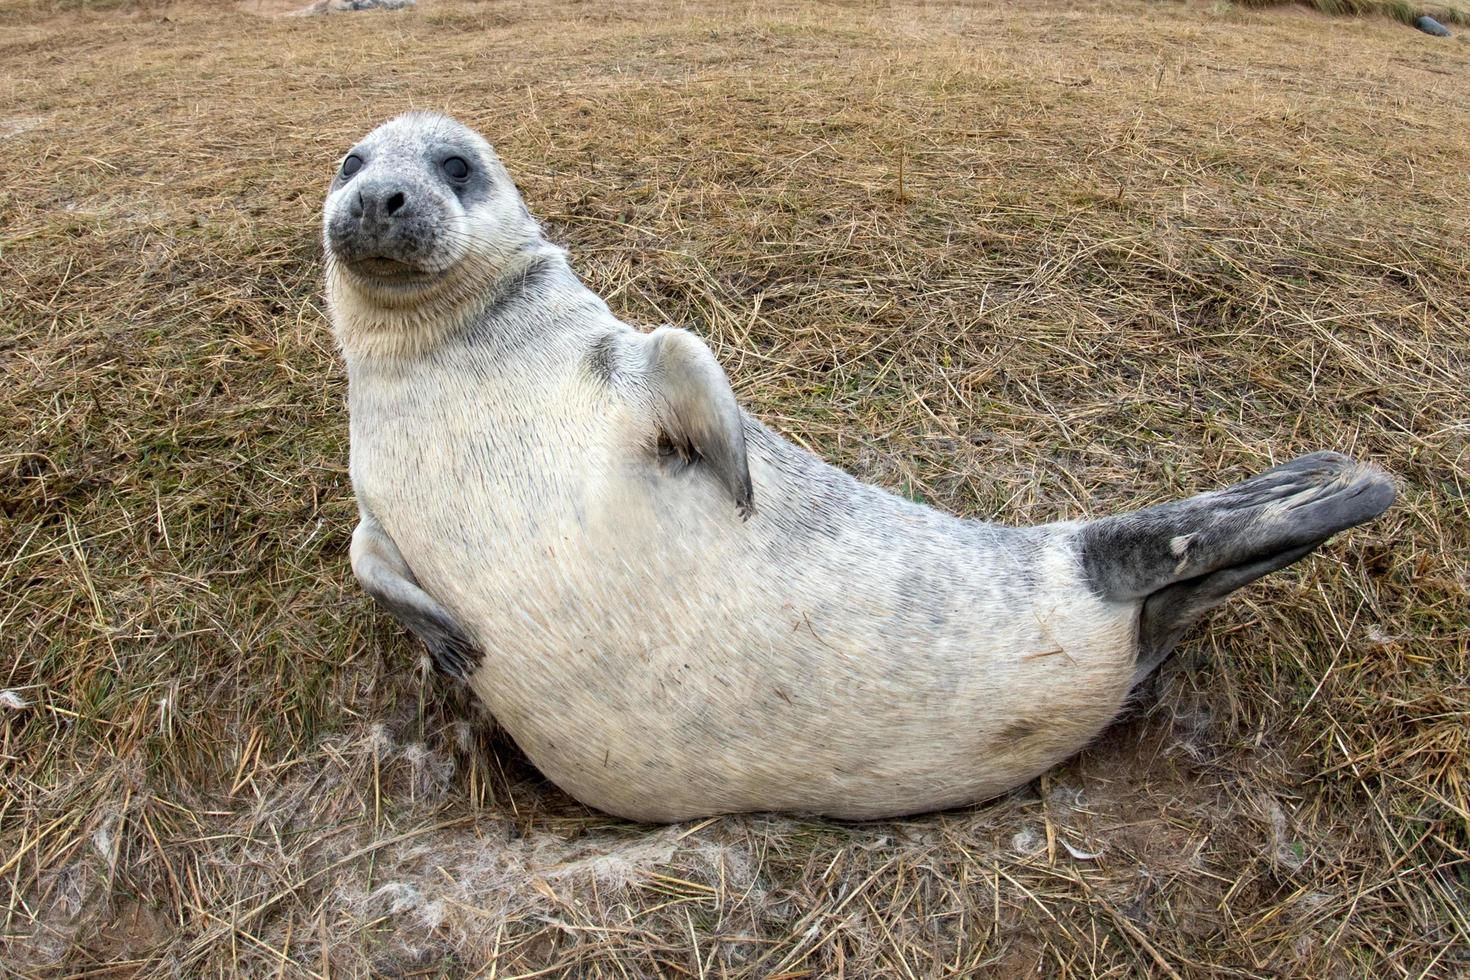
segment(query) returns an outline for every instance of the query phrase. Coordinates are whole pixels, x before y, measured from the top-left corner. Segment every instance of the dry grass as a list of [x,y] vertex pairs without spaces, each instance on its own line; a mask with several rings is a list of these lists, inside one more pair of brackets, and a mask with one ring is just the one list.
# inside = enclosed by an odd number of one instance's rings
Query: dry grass
[[1427,14],[1447,24],[1470,24],[1470,5],[1461,0],[1421,3],[1416,0],[1234,0],[1248,7],[1268,7],[1286,4],[1299,4],[1327,14],[1353,16],[1387,16],[1406,24],[1412,24],[1421,16]]
[[[426,2],[413,13],[284,21],[206,5],[112,11],[5,0],[0,61],[0,689],[0,973],[28,975],[493,976],[1454,976],[1469,969],[1470,531],[1468,524],[1470,49],[1390,23],[1204,4],[746,4]],[[596,288],[633,321],[686,323],[711,340],[756,413],[864,477],[966,514],[1025,522],[1107,510],[1205,488],[1304,450],[1331,446],[1382,462],[1404,480],[1401,505],[1220,612],[1163,674],[1156,693],[1079,758],[991,806],[859,827],[758,815],[662,829],[625,825],[574,805],[418,667],[419,651],[351,585],[343,380],[321,314],[315,220],[335,155],[378,120],[410,105],[449,108],[494,136],[530,200]]]

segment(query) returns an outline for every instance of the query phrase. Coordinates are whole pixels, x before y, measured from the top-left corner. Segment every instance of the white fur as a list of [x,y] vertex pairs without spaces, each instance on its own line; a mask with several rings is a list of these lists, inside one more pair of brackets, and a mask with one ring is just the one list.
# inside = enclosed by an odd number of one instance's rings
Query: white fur
[[[535,764],[558,785],[589,805],[632,818],[666,821],[735,810],[787,810],[866,818],[942,808],[985,799],[1024,782],[1077,750],[1115,716],[1134,674],[1138,604],[1099,600],[1081,578],[1071,524],[1014,531],[957,519],[856,482],[747,419],[745,425],[756,512],[745,521],[708,467],[670,468],[657,458],[657,391],[640,367],[648,337],[619,322],[538,235],[512,254],[482,251],[464,266],[461,284],[426,306],[392,310],[340,274],[327,278],[333,323],[349,366],[353,481],[360,503],[397,547],[418,585],[458,622],[485,654],[470,684]],[[472,213],[464,216],[474,241],[497,241],[504,214]],[[611,381],[588,367],[589,350],[610,334]],[[500,302],[531,261],[542,271],[520,302]]]

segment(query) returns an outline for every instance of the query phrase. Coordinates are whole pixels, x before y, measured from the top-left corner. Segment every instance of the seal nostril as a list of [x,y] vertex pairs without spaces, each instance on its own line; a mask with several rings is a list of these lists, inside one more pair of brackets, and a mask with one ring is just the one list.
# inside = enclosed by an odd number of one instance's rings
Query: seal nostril
[[394,214],[404,206],[405,201],[405,197],[403,193],[399,192],[390,196],[385,203],[386,212],[390,215]]

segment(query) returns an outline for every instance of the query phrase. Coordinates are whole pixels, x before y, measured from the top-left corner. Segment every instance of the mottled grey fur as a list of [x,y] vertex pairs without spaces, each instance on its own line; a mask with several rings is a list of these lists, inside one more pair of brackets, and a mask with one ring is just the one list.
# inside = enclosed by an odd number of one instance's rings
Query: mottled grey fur
[[[795,810],[863,819],[980,801],[1027,780],[1074,752],[1112,719],[1140,674],[1165,655],[1192,620],[1235,588],[1302,555],[1334,531],[1377,514],[1393,497],[1384,475],[1335,455],[1310,456],[1227,490],[1102,521],[1013,528],[958,519],[859,482],[780,437],[740,410],[714,354],[689,332],[666,327],[644,334],[618,321],[541,234],[488,143],[450,119],[420,113],[384,124],[355,150],[367,163],[352,180],[333,184],[324,215],[332,322],[349,367],[353,483],[363,515],[353,543],[353,568],[367,589],[467,682],[546,775],[585,803],[628,817],[661,821],[739,810]],[[445,152],[469,158],[485,181],[471,197],[441,175]]]

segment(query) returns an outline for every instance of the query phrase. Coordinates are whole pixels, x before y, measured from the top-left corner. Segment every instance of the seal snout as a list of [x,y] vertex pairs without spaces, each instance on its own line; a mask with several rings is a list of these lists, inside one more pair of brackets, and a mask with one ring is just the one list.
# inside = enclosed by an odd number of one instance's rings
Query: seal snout
[[441,230],[449,220],[446,210],[430,191],[390,175],[376,180],[362,180],[349,190],[327,224],[327,241],[331,252],[357,274],[379,282],[437,273],[447,266]]

